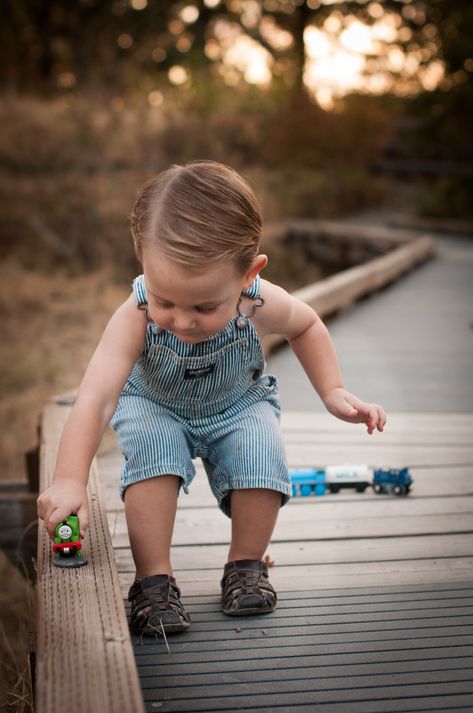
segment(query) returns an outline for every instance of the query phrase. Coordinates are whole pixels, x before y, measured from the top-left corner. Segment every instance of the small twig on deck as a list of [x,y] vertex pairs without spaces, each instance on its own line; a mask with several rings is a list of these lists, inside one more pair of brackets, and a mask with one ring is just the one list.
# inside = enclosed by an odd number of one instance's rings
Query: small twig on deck
[[164,627],[161,619],[160,618],[160,622],[163,635],[165,643],[167,648],[168,654],[172,653],[171,652],[168,643]]

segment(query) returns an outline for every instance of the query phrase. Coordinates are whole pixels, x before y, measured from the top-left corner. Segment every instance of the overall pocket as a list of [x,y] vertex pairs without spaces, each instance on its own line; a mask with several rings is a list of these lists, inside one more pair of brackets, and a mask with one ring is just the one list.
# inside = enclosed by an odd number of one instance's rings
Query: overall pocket
[[142,375],[158,401],[169,406],[177,406],[181,404],[199,404],[224,400],[245,388],[248,382],[249,358],[246,339],[238,339],[216,351],[200,356],[181,357],[168,347],[163,345],[152,345],[142,365]]

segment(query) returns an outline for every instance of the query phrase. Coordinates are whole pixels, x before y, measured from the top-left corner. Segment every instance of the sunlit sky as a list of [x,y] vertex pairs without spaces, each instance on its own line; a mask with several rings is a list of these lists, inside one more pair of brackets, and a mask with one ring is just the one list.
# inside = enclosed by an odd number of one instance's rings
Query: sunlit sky
[[[422,89],[433,90],[445,76],[442,61],[435,59],[437,48],[437,28],[426,23],[421,11],[406,3],[402,10],[403,17],[417,23],[424,35],[422,47],[410,41],[412,33],[399,14],[384,10],[382,3],[375,0],[367,3],[366,8],[372,22],[366,25],[353,15],[344,15],[336,8],[337,0],[312,0],[315,7],[321,4],[333,5],[333,11],[329,14],[321,28],[311,25],[307,26],[304,37],[307,58],[304,69],[304,82],[320,105],[328,109],[333,108],[337,100],[352,91],[379,93],[390,91],[403,96],[415,93]],[[213,31],[205,46],[205,54],[215,62],[217,70],[228,85],[238,85],[241,81],[267,87],[275,75],[285,81],[287,65],[283,61],[275,61],[271,53],[244,31],[241,25],[250,31],[257,27],[267,43],[278,49],[285,50],[291,46],[292,36],[278,27],[271,16],[261,17],[261,4],[255,0],[246,0],[240,5],[242,25],[219,18],[213,25]],[[170,68],[167,75],[173,85],[187,85],[191,80],[190,70],[185,66],[185,54],[192,44],[186,32],[199,17],[199,10],[194,4],[183,5],[171,31],[176,37],[176,45],[183,56],[183,62]],[[135,10],[145,9],[149,0],[129,0]],[[150,95],[150,103],[157,104],[161,101],[160,91],[152,91]],[[217,7],[222,0],[203,0],[209,8]],[[157,62],[163,52],[158,46],[155,51]],[[401,42],[408,43],[408,52],[401,46]]]

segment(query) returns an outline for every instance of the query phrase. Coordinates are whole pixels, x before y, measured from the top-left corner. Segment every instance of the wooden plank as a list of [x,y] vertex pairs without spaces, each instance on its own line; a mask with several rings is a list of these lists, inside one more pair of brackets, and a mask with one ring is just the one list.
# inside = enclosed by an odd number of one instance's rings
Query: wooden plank
[[[292,713],[298,710],[315,710],[319,713],[400,713],[415,713],[419,711],[427,711],[431,713],[437,710],[452,713],[471,713],[471,707],[473,700],[471,694],[461,695],[450,693],[440,699],[437,694],[433,696],[420,695],[415,691],[412,698],[407,695],[369,701],[360,699],[339,702],[331,700],[322,702],[319,698],[313,700],[309,697],[297,704],[293,701],[294,695],[280,698],[273,696],[266,700],[263,695],[262,699],[255,697],[252,704],[254,708],[248,707],[248,697],[242,700],[234,701],[231,708],[225,706],[225,713],[239,713],[243,710],[250,710],[265,713]],[[202,709],[196,706],[178,709],[173,706],[167,710],[184,710],[188,713],[195,713]],[[152,701],[150,710],[154,710],[153,706],[158,704]]]
[[185,601],[193,619],[192,629],[185,636],[169,638],[170,654],[161,642],[150,640],[136,646],[136,656],[140,663],[144,697],[149,711],[157,707],[183,711],[292,710],[310,710],[314,707],[328,713],[337,713],[343,705],[345,711],[411,710],[411,703],[428,701],[423,710],[449,709],[452,700],[466,707],[472,692],[473,653],[473,626],[471,593],[473,582],[408,588],[400,586],[348,590],[344,587],[336,590],[302,593],[297,590],[281,595],[279,608],[270,617],[253,617],[236,622],[225,617],[219,609],[218,598],[195,597]]
[[[275,661],[282,658],[287,662],[293,659],[299,660],[303,657],[309,662],[311,657],[328,660],[336,656],[359,655],[361,661],[364,654],[373,655],[388,654],[390,658],[403,656],[407,650],[417,650],[417,654],[420,658],[425,650],[429,651],[447,649],[461,656],[470,651],[473,644],[473,637],[470,635],[463,637],[445,636],[421,637],[417,641],[395,638],[382,638],[377,641],[339,641],[337,636],[331,641],[311,642],[285,643],[284,649],[279,645],[273,645],[273,638],[265,639],[264,658]],[[241,655],[240,647],[234,647],[239,638],[235,636],[235,623],[233,623],[233,633],[226,647],[209,646],[204,648],[186,646],[179,640],[188,638],[189,631],[185,637],[171,637],[171,654],[176,664],[195,664],[196,660],[202,663],[211,663],[212,667],[219,662],[232,662],[234,667],[236,661],[239,667],[245,658],[263,658],[261,651],[246,657]],[[151,662],[151,656],[165,654],[166,650],[161,641],[144,641],[135,643],[137,658],[140,664],[144,661]],[[167,657],[160,660],[160,666],[171,662]],[[263,640],[263,634],[258,639]]]
[[[473,668],[471,661],[469,665],[453,669],[417,671],[412,665],[407,671],[398,673],[386,671],[378,674],[368,671],[356,674],[350,671],[350,683],[353,688],[370,688],[373,684],[377,687],[384,687],[417,683],[421,684],[447,682],[461,682],[471,680]],[[142,681],[145,695],[151,693],[161,695],[163,700],[170,700],[207,697],[212,689],[207,687],[217,686],[222,683],[225,677],[221,675],[216,678],[215,683],[193,680],[191,686],[182,681],[169,685],[164,685],[160,680],[158,689],[152,687],[152,679]],[[291,670],[287,672],[293,676],[278,676],[277,681],[272,677],[262,678],[257,670],[250,676],[245,676],[246,682],[251,682],[254,693],[269,694],[277,690],[288,692],[294,689],[294,684],[297,680],[297,692],[311,691],[313,687],[313,679],[309,676],[301,675],[299,671]],[[347,684],[347,671],[338,675],[325,675],[320,687],[324,690],[331,690],[345,688]],[[236,675],[234,682],[227,679],[225,688],[226,696],[231,697],[241,695],[241,683]]]
[[[276,527],[276,533],[279,523],[296,523],[301,524],[315,518],[319,521],[341,519],[396,518],[409,518],[415,516],[473,514],[473,495],[459,495],[422,497],[414,496],[378,496],[374,494],[348,492],[347,493],[329,494],[324,496],[302,497],[295,497],[281,509]],[[191,526],[198,525],[200,516],[204,527],[215,521],[217,528],[222,520],[227,524],[227,518],[211,504],[209,508],[191,507],[178,511],[179,523]],[[116,512],[112,510],[109,513],[110,521],[115,524],[114,530],[120,532],[126,527],[124,511]],[[194,534],[187,532],[187,542],[192,545],[195,541]],[[472,531],[473,517],[470,521]]]
[[[444,659],[422,662],[416,666],[410,661],[393,664],[389,662],[383,663],[375,662],[368,664],[355,664],[350,667],[350,676],[355,680],[357,685],[370,682],[379,685],[383,685],[386,676],[394,676],[393,680],[402,679],[407,681],[418,675],[418,681],[428,680],[439,674],[446,680],[451,679],[455,675],[472,676],[473,668],[471,660],[466,657],[453,660]],[[218,672],[210,671],[203,674],[196,674],[188,672],[189,676],[182,680],[182,674],[174,675],[167,673],[163,676],[152,673],[142,676],[143,689],[148,691],[153,687],[149,684],[159,682],[160,688],[165,682],[165,687],[161,688],[162,692],[169,696],[173,688],[178,688],[187,693],[195,686],[223,686],[234,683],[241,686],[241,683],[262,684],[270,684],[273,680],[274,672],[254,667],[242,676],[240,671],[226,672]],[[314,680],[314,671],[312,667],[298,668],[296,672],[290,667],[286,669],[278,669],[277,674],[278,681],[301,681]],[[338,679],[345,677],[347,673],[346,666],[332,666],[328,668],[322,668],[324,680],[333,683]]]
[[[403,413],[389,412],[386,429],[382,435],[369,436],[362,425],[357,426],[338,420],[326,412],[292,411],[282,411],[281,426],[284,438],[294,443],[329,437],[334,444],[339,438],[344,443],[364,441],[369,443],[380,439],[402,445],[409,443],[441,444],[450,445],[471,443],[473,435],[473,414],[463,413]],[[119,452],[112,449],[102,454],[100,458],[120,458]],[[114,435],[112,431],[110,435],[113,443]]]
[[[36,698],[35,709],[40,713],[61,713],[65,710],[81,713],[113,711],[140,713],[144,708],[117,574],[113,559],[113,551],[95,462],[91,470],[88,489],[90,508],[90,527],[83,548],[84,555],[89,561],[86,567],[68,570],[52,567],[50,542],[45,528],[40,524],[38,540],[38,621]],[[69,409],[51,403],[43,411],[41,451],[41,491],[50,484],[54,469],[59,438]]]
[[441,447],[470,446],[472,441],[473,428],[464,428],[454,433],[450,432],[440,432],[432,426],[427,430],[411,428],[401,429],[394,429],[389,416],[388,426],[381,437],[375,432],[374,437],[367,434],[364,426],[354,427],[352,426],[350,430],[330,428],[323,429],[299,428],[291,430],[283,425],[282,432],[286,443],[291,444],[317,445],[321,442],[332,445],[341,443],[346,446],[358,443],[376,443],[381,440],[385,445],[403,447],[408,446]]
[[[359,587],[355,588],[331,588],[330,590],[286,591],[279,598],[278,607],[272,616],[277,616],[288,608],[297,613],[299,609],[309,607],[318,612],[329,611],[351,612],[360,610],[364,612],[381,610],[387,605],[391,611],[406,607],[414,609],[432,608],[436,605],[443,608],[449,608],[470,603],[473,580],[454,583],[416,584],[407,586],[401,585],[378,586],[374,588]],[[217,600],[214,595],[186,595],[186,600],[194,612],[213,613],[224,621],[228,621],[216,607]],[[263,617],[267,620],[271,617]]]
[[[404,713],[417,713],[417,711],[427,711],[431,713],[435,711],[441,711],[451,713],[471,713],[471,696],[457,696],[453,694],[449,695],[447,703],[442,699],[435,697],[418,697],[403,701],[401,705],[409,707],[400,707],[399,701],[395,700],[383,701],[381,709],[378,702],[369,702],[363,703],[363,713],[399,713],[400,709]],[[318,713],[355,713],[355,709],[352,702],[347,703],[337,704],[335,708],[332,704],[317,707]],[[272,706],[268,707],[263,705],[258,707],[258,712],[265,713],[287,713],[294,713],[295,709],[293,705],[278,705],[277,709]],[[225,713],[240,713],[242,709],[227,708]],[[463,701],[464,705],[460,705]]]
[[[344,563],[329,565],[310,565],[277,567],[271,573],[271,580],[277,592],[285,592],[297,587],[300,592],[327,589],[344,586],[348,588],[369,587],[402,584],[410,585],[460,582],[473,577],[473,557],[460,557],[453,559],[431,559],[391,562],[366,562],[361,568],[359,563]],[[223,567],[213,570],[188,570],[179,572],[179,583],[184,595],[220,595],[220,582],[223,572]],[[119,574],[123,597],[126,598],[132,579],[128,572]]]
[[407,432],[393,431],[390,421],[381,437],[376,432],[373,438],[366,434],[364,426],[355,427],[341,433],[332,429],[321,432],[309,429],[288,430],[283,428],[282,432],[286,443],[292,445],[318,445],[322,442],[329,445],[341,444],[345,446],[360,443],[374,444],[381,440],[384,445],[402,447],[408,446],[441,447],[471,446],[472,429],[465,428],[462,432],[453,434],[449,433],[444,433],[440,436],[439,432],[432,428],[427,431],[423,431],[411,429]]
[[[473,632],[472,617],[447,617],[438,620],[438,624],[431,620],[392,621],[388,623],[382,621],[372,622],[329,624],[319,624],[312,618],[311,623],[294,627],[289,623],[282,621],[276,626],[270,627],[260,618],[259,627],[249,629],[246,620],[231,628],[227,626],[214,630],[212,623],[193,627],[193,636],[179,637],[172,637],[173,651],[177,654],[184,649],[185,653],[209,652],[230,650],[235,654],[241,653],[250,648],[255,652],[269,648],[283,650],[286,646],[303,647],[312,645],[316,647],[336,641],[337,645],[367,642],[375,644],[390,641],[415,641],[456,637],[460,641],[467,639],[471,643]],[[159,651],[161,642],[156,642],[156,650]],[[185,645],[181,639],[186,638]]]
[[[381,632],[376,635],[370,631],[363,637],[358,633],[341,635],[337,632],[325,635],[303,635],[291,637],[264,634],[264,621],[261,621],[261,628],[254,637],[245,637],[244,632],[235,632],[235,622],[229,631],[226,640],[219,642],[207,641],[204,632],[198,637],[189,633],[186,637],[179,636],[171,637],[171,654],[178,663],[193,663],[199,653],[199,660],[211,662],[218,660],[238,661],[251,646],[253,659],[265,656],[269,658],[278,658],[284,650],[288,656],[315,656],[326,651],[326,655],[353,653],[359,648],[360,653],[377,651],[382,652],[402,651],[410,647],[421,649],[439,647],[457,647],[461,656],[465,647],[471,647],[473,640],[471,632],[462,635],[455,631],[449,634],[435,631],[430,635],[428,629],[415,636],[410,632],[399,631],[388,634]],[[142,659],[154,654],[162,655],[166,650],[163,642],[158,639],[144,642],[137,646],[137,655]]]
[[[414,483],[411,493],[408,497],[449,497],[453,494],[460,495],[473,495],[473,468],[462,466],[452,466],[443,468],[428,467],[422,468],[414,468],[410,470]],[[206,475],[202,466],[196,463],[197,474],[191,485],[189,495],[181,492],[178,503],[180,509],[200,507],[216,507],[216,501],[210,489]],[[120,468],[113,467],[109,471],[109,465],[100,460],[100,468],[102,487],[107,507],[109,513],[123,510],[123,503],[120,497],[118,484]],[[374,495],[370,489],[363,494],[363,499],[370,499],[386,497]],[[102,481],[102,470],[107,468],[107,479]],[[348,491],[340,494],[344,498],[348,497]],[[304,498],[298,497],[294,502],[301,502]],[[327,493],[327,497],[339,497]],[[351,496],[359,499],[358,493]],[[316,497],[310,496],[309,501]]]
[[[286,616],[267,616],[263,625],[267,636],[285,631],[288,638],[312,634],[320,635],[330,633],[347,633],[388,632],[398,629],[402,622],[404,632],[425,629],[432,633],[434,630],[449,628],[453,634],[456,627],[460,634],[472,629],[473,621],[473,611],[471,606],[455,608],[454,613],[441,610],[440,614],[432,611],[427,612],[418,610],[389,612],[388,617],[386,611],[361,614],[351,612],[343,615],[337,612],[333,616],[323,615],[316,611],[303,610],[295,616],[291,610],[286,610]],[[191,618],[195,625],[193,630],[205,631],[206,640],[219,641],[228,639],[228,626],[217,619],[199,619],[195,615]],[[245,639],[261,632],[262,620],[248,619],[242,622],[239,640]]]
[[[450,617],[461,618],[460,626],[473,616],[472,603],[471,599],[466,598],[449,605],[432,599],[429,606],[418,602],[414,607],[410,603],[380,604],[373,606],[366,604],[358,604],[326,606],[312,605],[310,600],[303,601],[300,606],[295,606],[294,600],[283,607],[280,600],[279,605],[271,617],[266,617],[264,627],[269,631],[278,627],[288,631],[288,627],[294,628],[296,632],[307,626],[318,626],[317,633],[322,633],[324,628],[347,624],[360,626],[366,624],[371,625],[379,621],[384,626],[398,626],[400,621],[406,622],[406,628],[412,628],[418,621],[422,624],[430,621],[434,626],[443,626]],[[212,634],[229,629],[217,612],[194,610],[192,620],[196,623],[196,628],[211,628]],[[244,620],[241,630],[246,634],[261,629],[261,618]]]
[[[353,623],[348,609],[343,621],[333,612],[327,617],[327,608],[303,609],[298,615],[309,617],[306,625],[296,632],[285,617],[292,615],[294,602],[300,602],[300,592],[292,592],[284,615],[275,623],[276,617],[261,617],[239,622],[242,631],[235,633],[235,622],[223,616],[214,601],[211,619],[194,619],[193,627],[187,636],[170,638],[170,656],[159,642],[150,641],[136,647],[147,705],[182,710],[239,710],[248,706],[246,700],[250,694],[255,703],[251,710],[260,710],[269,697],[278,696],[266,710],[279,710],[282,700],[290,701],[291,711],[319,704],[310,696],[333,694],[334,698],[321,702],[321,710],[335,711],[340,703],[348,699],[354,711],[353,703],[370,706],[373,701],[385,703],[381,693],[398,702],[392,691],[419,686],[423,696],[414,696],[412,700],[423,699],[426,691],[435,692],[436,700],[450,701],[452,689],[459,697],[467,682],[471,685],[472,657],[472,627],[462,628],[464,607],[455,607],[455,588],[436,585],[432,592],[419,586],[417,596],[428,595],[435,606],[437,596],[441,597],[433,620],[416,623],[413,615],[408,623],[402,614],[390,618],[384,611],[380,628],[368,617],[369,633],[360,628],[361,620]],[[356,598],[342,590],[329,593],[328,600],[318,594],[314,601],[343,601],[347,607],[351,604],[351,617],[356,599],[364,598],[368,608],[375,609],[380,604],[368,604],[374,599],[392,605],[390,590],[384,587],[379,590],[359,590]],[[415,592],[393,586],[394,598],[404,596],[406,605]],[[220,617],[221,633],[215,636],[216,622]],[[445,601],[454,606],[448,610],[441,608]],[[197,596],[189,606],[195,606],[202,598]],[[462,630],[461,636],[455,636],[454,629]],[[470,589],[457,590],[468,596]],[[221,690],[226,694],[222,701]]]
[[[341,541],[281,542],[271,542],[269,549],[276,568],[285,565],[305,565],[373,562],[378,561],[418,560],[428,558],[434,551],[436,559],[473,555],[473,535],[435,535],[434,536],[398,537],[369,540],[358,539]],[[175,573],[185,570],[208,569],[214,570],[218,564],[227,562],[228,545],[209,545],[200,546],[172,546],[172,559]],[[130,548],[117,548],[114,555],[119,572],[134,572],[134,565]]]
[[[460,683],[465,683],[471,680],[472,669],[468,667],[454,670],[417,672],[413,671],[400,673],[368,674],[355,676],[350,671],[350,690],[379,688],[383,687],[387,688],[419,685],[421,687],[431,684],[450,683],[454,686]],[[218,695],[216,687],[223,682],[221,677],[215,685],[193,682],[192,687],[181,684],[157,688],[149,687],[143,681],[143,691],[146,698],[157,695],[161,701],[183,701],[187,699],[192,707],[191,701],[200,698],[210,698]],[[255,676],[248,678],[252,685],[252,693],[258,695],[270,695],[278,692],[289,693],[295,690],[300,693],[313,691],[314,685],[313,680],[299,675],[299,672],[292,671],[292,680],[287,680],[283,677],[276,680],[258,681]],[[338,691],[347,687],[347,677],[345,671],[345,675],[324,677],[323,682],[317,687],[319,691]],[[237,680],[233,682],[227,680],[225,686],[225,698],[236,699],[243,694],[241,682]]]
[[[396,413],[389,413],[388,426],[384,435],[393,430],[402,432],[406,434],[411,431],[419,431],[427,435],[433,428],[441,439],[443,433],[450,437],[464,431],[471,434],[473,430],[473,413],[442,413],[422,412]],[[324,412],[317,412],[288,410],[283,412],[281,422],[283,430],[301,431],[314,430],[344,432],[348,434],[353,431],[353,425],[339,420]]]
[[[465,510],[449,510],[440,503],[439,507],[423,513],[413,513],[412,516],[403,515],[402,505],[396,500],[383,502],[393,514],[389,516],[374,511],[362,514],[367,505],[361,495],[358,508],[353,502],[347,503],[346,508],[342,507],[342,496],[339,496],[338,510],[336,505],[324,508],[316,498],[308,506],[304,503],[296,505],[290,503],[281,509],[272,540],[274,542],[295,542],[303,540],[322,540],[385,537],[392,537],[448,533],[471,533],[472,521],[472,512],[467,503]],[[193,545],[228,543],[230,539],[231,521],[214,508],[204,509],[187,508],[177,511],[173,541],[175,545],[195,544]],[[127,531],[124,513],[113,513],[110,522],[110,529],[115,547],[127,546]],[[192,543],[189,542],[192,530]],[[411,501],[415,506],[417,501]],[[350,504],[350,510],[346,510]]]

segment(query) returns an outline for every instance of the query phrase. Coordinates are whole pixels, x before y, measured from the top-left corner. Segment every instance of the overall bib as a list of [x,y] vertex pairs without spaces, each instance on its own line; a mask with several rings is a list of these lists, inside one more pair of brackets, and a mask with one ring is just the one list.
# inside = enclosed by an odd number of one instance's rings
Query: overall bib
[[[222,511],[231,516],[231,490],[238,488],[265,488],[281,492],[283,505],[290,498],[291,486],[279,425],[280,408],[276,377],[264,373],[264,355],[260,340],[250,319],[238,313],[220,332],[197,344],[182,342],[175,335],[152,322],[148,323],[143,353],[134,365],[120,397],[111,425],[116,431],[125,460],[120,491],[123,498],[127,487],[142,480],[161,475],[180,475],[183,491],[187,492],[195,473],[192,458],[202,458],[212,490]],[[145,309],[147,304],[146,286],[142,275],[135,279],[133,286],[138,308]],[[261,304],[258,276],[251,288],[243,293]]]

